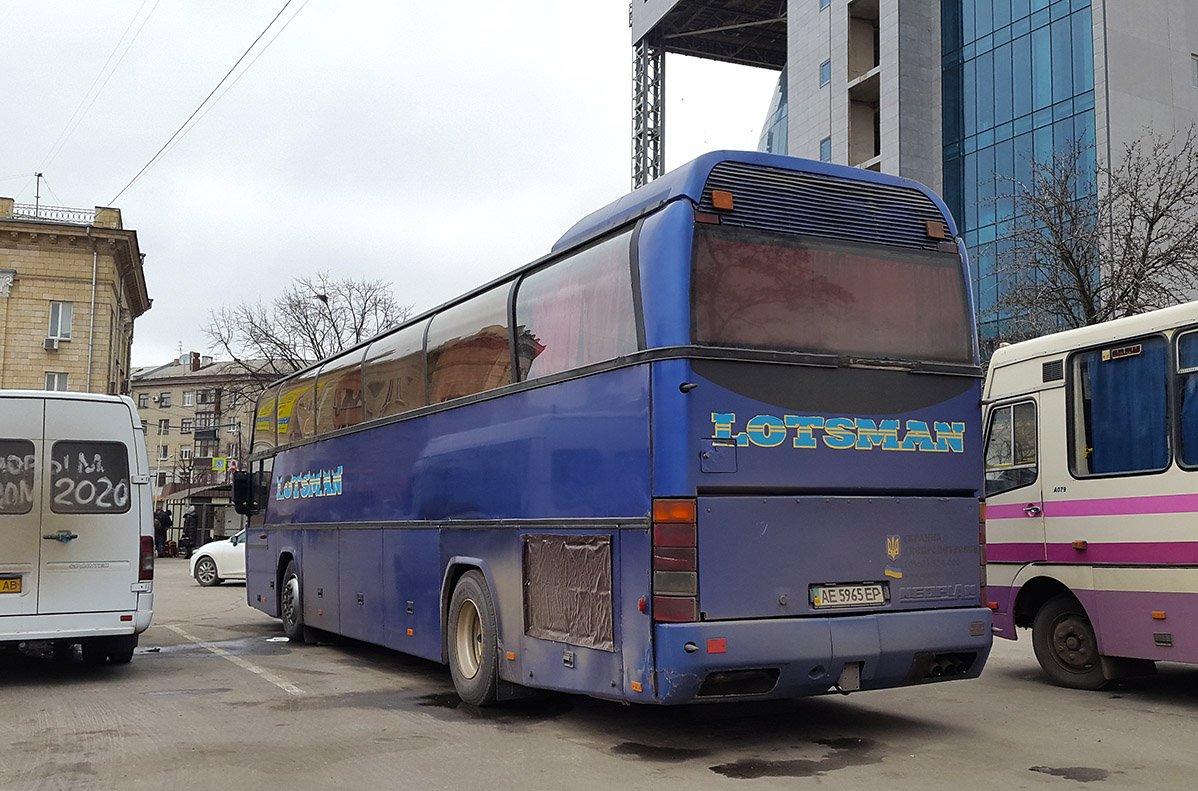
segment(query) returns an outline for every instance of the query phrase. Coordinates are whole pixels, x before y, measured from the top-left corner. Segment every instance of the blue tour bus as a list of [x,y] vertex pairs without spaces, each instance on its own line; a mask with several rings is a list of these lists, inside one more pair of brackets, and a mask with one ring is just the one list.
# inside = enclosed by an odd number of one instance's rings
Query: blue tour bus
[[461,699],[480,706],[538,687],[646,704],[791,697],[978,676],[991,650],[991,613],[982,605],[980,375],[964,251],[944,203],[919,183],[867,171],[767,154],[722,151],[704,155],[581,220],[543,258],[267,388],[258,403],[250,469],[235,478],[237,508],[248,514],[247,598],[298,640],[324,630],[448,664]]

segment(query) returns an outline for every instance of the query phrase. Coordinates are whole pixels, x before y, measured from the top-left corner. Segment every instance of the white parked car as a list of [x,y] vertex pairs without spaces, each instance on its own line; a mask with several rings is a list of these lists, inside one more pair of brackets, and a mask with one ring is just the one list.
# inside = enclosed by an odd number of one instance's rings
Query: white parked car
[[190,573],[202,587],[215,586],[227,579],[235,579],[244,580],[246,576],[245,529],[231,537],[207,543],[195,550],[190,561]]

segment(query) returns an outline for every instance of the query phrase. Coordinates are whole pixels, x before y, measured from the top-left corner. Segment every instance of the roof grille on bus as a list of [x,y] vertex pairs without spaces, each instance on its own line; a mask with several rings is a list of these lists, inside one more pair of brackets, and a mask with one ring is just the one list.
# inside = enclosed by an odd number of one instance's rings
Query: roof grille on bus
[[1062,380],[1064,378],[1063,369],[1063,359],[1050,362],[1045,362],[1042,366],[1042,382],[1046,383],[1049,382]]
[[869,182],[854,182],[833,177],[728,161],[714,167],[705,185],[699,210],[709,212],[717,210],[712,197],[712,192],[726,192],[735,196],[734,208],[720,211],[723,223],[765,230],[855,241],[869,241],[895,246],[940,251],[942,240],[929,235],[930,223],[944,224],[945,218],[929,196],[913,188]]

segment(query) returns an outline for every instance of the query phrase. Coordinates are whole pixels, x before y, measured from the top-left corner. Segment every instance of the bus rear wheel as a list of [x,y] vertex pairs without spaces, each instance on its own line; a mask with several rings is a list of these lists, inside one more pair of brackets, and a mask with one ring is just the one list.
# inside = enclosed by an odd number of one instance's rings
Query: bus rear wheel
[[451,675],[458,695],[466,703],[477,706],[486,706],[496,702],[498,689],[498,655],[495,611],[490,591],[482,574],[476,570],[470,570],[461,577],[454,589],[449,608],[447,633]]
[[289,560],[284,573],[279,599],[279,611],[284,633],[290,640],[303,642],[306,636],[303,619],[301,591],[298,571],[294,560]]
[[1106,686],[1108,680],[1103,672],[1096,636],[1092,625],[1081,604],[1072,595],[1061,594],[1046,602],[1037,613],[1033,624],[1032,643],[1038,662],[1054,684],[1075,689],[1097,690]]

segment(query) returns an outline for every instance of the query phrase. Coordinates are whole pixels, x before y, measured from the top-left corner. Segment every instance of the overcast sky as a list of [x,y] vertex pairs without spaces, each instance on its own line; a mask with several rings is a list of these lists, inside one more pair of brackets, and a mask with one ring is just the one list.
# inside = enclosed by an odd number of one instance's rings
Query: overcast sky
[[[211,308],[275,297],[292,277],[326,270],[338,276],[391,281],[398,299],[419,312],[541,256],[574,221],[630,190],[632,57],[627,0],[535,0],[440,3],[411,0],[293,0],[186,134],[130,187],[126,186],[200,104],[284,5],[285,0],[41,0],[5,4],[0,28],[0,195],[33,204],[36,171],[43,171],[41,203],[78,208],[113,205],[139,237],[152,309],[136,321],[133,365],[156,365],[191,350],[211,353],[201,329]],[[667,169],[716,148],[755,148],[777,77],[771,72],[672,56],[667,61]]]

